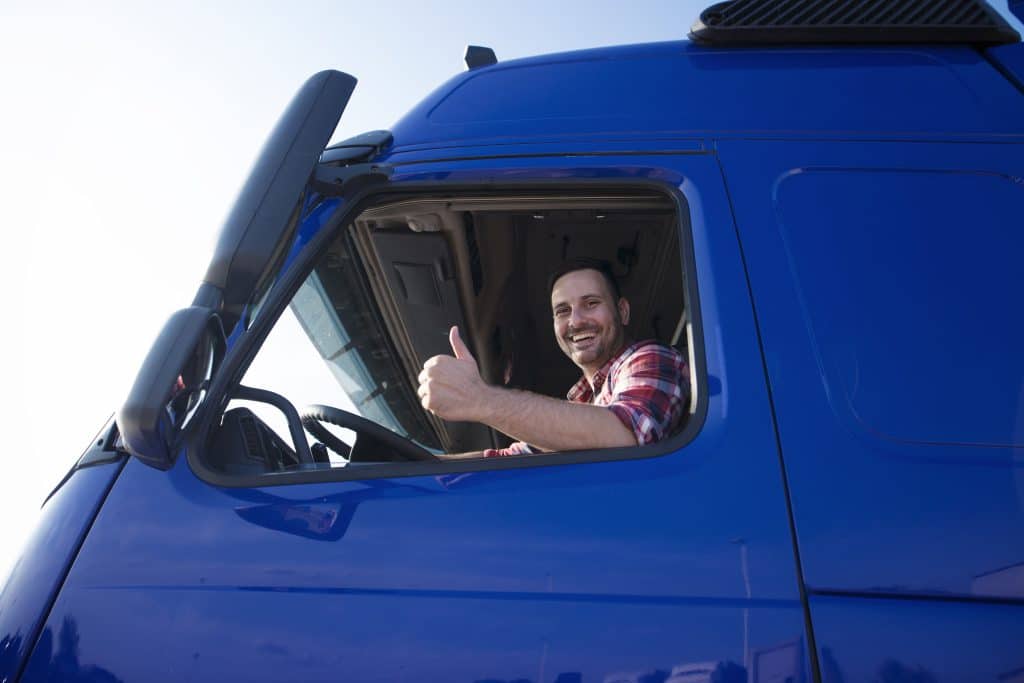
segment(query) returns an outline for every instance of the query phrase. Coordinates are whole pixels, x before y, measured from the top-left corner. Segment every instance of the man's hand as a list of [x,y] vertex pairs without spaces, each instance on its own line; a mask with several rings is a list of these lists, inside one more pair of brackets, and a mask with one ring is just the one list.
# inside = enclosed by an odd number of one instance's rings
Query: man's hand
[[444,420],[484,422],[484,396],[489,388],[481,377],[475,360],[462,340],[457,326],[452,326],[448,337],[455,356],[440,355],[427,359],[418,378],[419,382],[418,394],[423,407]]
[[[482,380],[475,360],[462,340],[457,327],[450,329],[449,339],[454,355],[438,355],[427,360],[419,377],[418,395],[424,408],[445,420],[480,422],[540,449],[549,451],[637,445],[636,436],[606,407],[573,403],[527,392],[489,386]],[[478,457],[477,453],[449,455],[448,460]]]

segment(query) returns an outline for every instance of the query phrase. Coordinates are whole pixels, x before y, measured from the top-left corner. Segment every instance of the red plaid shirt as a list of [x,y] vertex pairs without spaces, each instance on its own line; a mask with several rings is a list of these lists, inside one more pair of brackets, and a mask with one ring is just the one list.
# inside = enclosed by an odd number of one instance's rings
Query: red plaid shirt
[[[569,401],[604,406],[614,413],[635,436],[639,446],[654,443],[670,435],[681,423],[689,405],[690,394],[689,371],[686,361],[678,351],[653,340],[646,340],[630,344],[618,355],[610,360],[593,377],[593,387],[584,376],[566,393]],[[483,457],[497,457],[540,452],[525,442],[515,442],[505,449],[485,449]]]

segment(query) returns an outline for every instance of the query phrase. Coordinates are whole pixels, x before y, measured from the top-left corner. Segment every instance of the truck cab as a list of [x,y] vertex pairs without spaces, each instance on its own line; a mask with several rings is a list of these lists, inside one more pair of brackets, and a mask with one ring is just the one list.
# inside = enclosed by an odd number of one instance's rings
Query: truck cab
[[[1024,669],[1024,376],[1020,215],[1024,206],[1024,52],[1018,35],[984,2],[897,3],[857,13],[842,3],[733,1],[706,9],[685,41],[597,49],[501,62],[483,47],[467,51],[467,70],[441,86],[394,126],[328,145],[356,81],[337,70],[317,73],[300,89],[272,133],[225,223],[192,304],[170,315],[121,409],[47,501],[38,532],[0,595],[0,681],[254,680],[685,681],[1016,680]],[[655,444],[448,461],[444,454],[507,447],[515,437],[481,424],[441,420],[420,405],[416,377],[429,358],[450,353],[447,330],[458,326],[486,383],[561,399],[580,375],[553,340],[547,273],[577,256],[610,262],[630,307],[629,335],[673,348],[687,359],[685,420]]]

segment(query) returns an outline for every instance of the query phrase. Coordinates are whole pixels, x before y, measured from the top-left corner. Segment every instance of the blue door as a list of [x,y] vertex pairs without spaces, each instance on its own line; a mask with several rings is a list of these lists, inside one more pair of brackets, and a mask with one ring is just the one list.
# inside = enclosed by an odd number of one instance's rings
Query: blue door
[[[383,189],[393,193],[431,185],[436,196],[453,197],[474,184],[487,183],[488,191],[527,186],[542,194],[574,183],[655,190],[678,204],[679,248],[691,287],[691,350],[697,394],[691,423],[682,435],[662,444],[627,452],[537,456],[522,467],[489,460],[464,465],[416,463],[420,470],[374,471],[372,479],[323,467],[289,483],[212,481],[200,465],[209,447],[201,439],[179,452],[167,472],[130,459],[90,532],[46,623],[46,646],[37,647],[24,681],[57,680],[72,671],[90,680],[527,680],[532,681],[809,680],[808,641],[769,400],[744,268],[718,163],[699,141],[680,140],[668,151],[652,141],[633,146],[660,154],[543,156],[527,146],[502,146],[507,158],[404,160]],[[354,216],[334,216],[341,225]]]
[[1024,191],[1021,145],[987,142],[731,142],[719,146],[753,286],[797,532],[799,550],[824,680],[1016,680],[1024,666],[1024,459],[1024,319],[1021,315]]

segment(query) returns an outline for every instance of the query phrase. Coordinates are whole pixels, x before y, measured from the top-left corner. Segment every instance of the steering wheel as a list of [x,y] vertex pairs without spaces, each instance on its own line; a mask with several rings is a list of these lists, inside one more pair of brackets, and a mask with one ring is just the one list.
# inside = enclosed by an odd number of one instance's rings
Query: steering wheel
[[350,457],[350,447],[324,427],[322,423],[327,423],[355,431],[360,437],[375,442],[392,450],[408,461],[437,461],[437,457],[417,444],[404,438],[368,419],[340,409],[325,405],[314,404],[305,407],[299,415],[304,428],[328,448],[346,458]]

